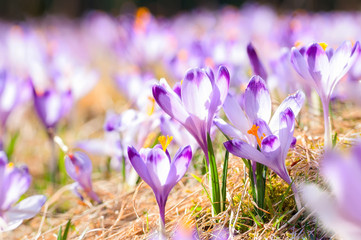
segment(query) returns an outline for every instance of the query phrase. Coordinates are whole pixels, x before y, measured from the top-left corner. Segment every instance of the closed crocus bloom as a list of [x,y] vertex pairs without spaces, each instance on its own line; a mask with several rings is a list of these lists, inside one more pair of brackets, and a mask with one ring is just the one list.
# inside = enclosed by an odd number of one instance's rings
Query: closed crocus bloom
[[70,111],[73,103],[73,99],[72,94],[70,90],[69,91],[61,92],[54,89],[48,89],[42,92],[37,91],[33,87],[34,106],[38,116],[42,123],[47,130],[56,128],[57,123]]
[[321,168],[321,174],[329,185],[331,192],[326,191],[322,189],[314,184],[307,184],[302,187],[301,195],[307,207],[311,211],[319,218],[324,228],[336,234],[341,239],[349,240],[360,239],[361,235],[361,188],[360,184],[361,180],[361,144],[359,143],[353,147],[351,156],[345,157],[334,151],[327,152],[323,158]]
[[173,187],[179,182],[186,172],[192,159],[192,151],[190,146],[183,147],[178,150],[173,159],[172,160],[166,148],[172,139],[163,137],[159,139],[162,145],[157,145],[153,148],[143,148],[138,152],[134,147],[130,146],[128,148],[128,155],[131,163],[138,174],[152,189],[156,198],[160,212],[161,226],[163,229],[165,222],[165,207],[168,196]]
[[35,195],[27,198],[21,201],[17,204],[13,206],[26,191],[29,187],[31,182],[31,177],[26,167],[18,168],[14,167],[13,163],[9,163],[4,152],[0,151],[0,221],[0,232],[12,230],[16,228],[26,219],[34,217],[40,210],[46,200],[46,197],[42,195]]
[[350,41],[346,41],[335,50],[327,47],[327,44],[323,43],[314,43],[305,48],[300,49],[292,48],[291,61],[295,69],[317,92],[321,100],[323,107],[325,127],[325,147],[331,147],[331,129],[329,117],[329,105],[332,94],[337,84],[341,79],[350,69],[352,67],[358,56],[360,51],[360,45],[357,41],[353,47]]
[[72,154],[68,154],[65,158],[65,165],[67,173],[72,179],[76,182],[74,186],[74,192],[83,200],[82,196],[77,190],[80,186],[83,190],[90,198],[99,203],[102,202],[97,195],[93,190],[92,185],[91,175],[92,171],[92,165],[91,161],[88,156],[84,153],[80,152],[76,152]]
[[255,49],[252,43],[249,43],[247,46],[247,53],[250,60],[254,75],[258,75],[265,80],[267,80],[267,73],[262,63],[259,58]]
[[210,131],[214,117],[219,110],[220,110],[227,95],[229,87],[230,76],[227,69],[225,67],[221,66],[218,71],[216,77],[210,69],[200,69],[198,68],[189,70],[181,84],[181,97],[173,90],[170,87],[164,79],[162,79],[159,85],[153,86],[153,94],[154,98],[160,107],[170,116],[182,124],[196,140],[203,151],[208,161],[207,135]]

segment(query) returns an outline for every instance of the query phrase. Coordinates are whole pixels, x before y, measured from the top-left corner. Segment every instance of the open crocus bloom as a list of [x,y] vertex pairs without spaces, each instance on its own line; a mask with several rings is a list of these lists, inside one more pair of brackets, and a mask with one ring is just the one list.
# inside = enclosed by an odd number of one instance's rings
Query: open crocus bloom
[[360,184],[361,180],[361,146],[359,142],[352,150],[352,155],[348,157],[344,157],[335,152],[327,152],[324,157],[321,168],[322,175],[328,183],[331,189],[331,193],[325,191],[314,184],[308,184],[303,186],[301,194],[302,198],[305,202],[310,210],[315,213],[322,223],[324,227],[328,230],[336,233],[340,239],[359,239],[361,235],[361,207],[360,203],[361,197],[361,188]]
[[42,195],[34,195],[23,200],[14,206],[11,205],[18,201],[22,194],[26,192],[30,185],[31,181],[31,177],[26,167],[20,168],[13,167],[13,163],[8,163],[5,153],[1,151],[0,154],[0,220],[0,232],[12,230],[16,228],[26,219],[34,217],[40,210],[46,200],[46,197]]
[[[278,135],[273,135],[264,121],[260,119],[254,133],[261,149],[261,152],[251,145],[239,139],[235,139],[225,142],[224,145],[229,152],[239,157],[258,162],[270,168],[289,184],[292,182],[288,174],[285,164],[285,160],[289,149],[294,141],[293,135],[295,118],[292,109],[288,108],[280,113]],[[261,135],[267,135],[261,139]]]
[[161,141],[163,146],[157,145],[153,148],[142,148],[139,153],[134,147],[130,146],[128,148],[128,155],[131,163],[138,174],[152,189],[155,195],[159,207],[162,226],[165,224],[165,207],[168,196],[171,190],[184,175],[188,168],[192,158],[192,151],[190,145],[179,149],[172,160],[166,148],[170,141],[169,138],[165,141]]
[[269,124],[269,129],[272,134],[277,134],[279,129],[279,123],[280,113],[284,111],[288,108],[290,108],[295,116],[298,114],[305,100],[305,96],[302,91],[298,91],[294,94],[287,97],[277,109],[271,118],[272,103],[270,95],[265,83],[261,77],[257,76],[253,76],[250,81],[244,93],[244,110],[234,97],[229,94],[225,100],[223,107],[225,114],[232,124],[231,125],[218,118],[214,120],[215,125],[230,138],[240,139],[244,140],[255,147],[258,145],[253,133],[251,135],[249,131],[261,118],[265,125]]
[[102,202],[94,191],[93,192],[92,185],[91,175],[92,171],[92,165],[91,161],[87,155],[81,152],[76,152],[73,154],[68,154],[65,158],[65,164],[66,170],[69,176],[76,182],[74,186],[74,192],[83,200],[82,196],[77,190],[78,187],[81,187],[87,195],[95,201],[99,203]]
[[[255,136],[259,147],[261,151],[244,141],[239,139],[234,139],[224,143],[225,148],[231,153],[239,157],[251,160],[263,164],[271,169],[285,181],[289,184],[293,183],[285,166],[285,162],[289,148],[295,144],[293,134],[294,133],[295,117],[291,109],[287,108],[279,114],[279,126],[277,135],[272,134],[267,124],[262,119],[258,119],[255,124],[249,132]],[[297,196],[296,197],[296,201],[299,207],[300,207]],[[296,194],[296,190],[293,186],[294,193]]]
[[162,79],[159,85],[153,86],[153,94],[154,98],[160,107],[170,116],[182,124],[196,140],[204,153],[208,163],[207,133],[210,133],[210,129],[215,116],[222,106],[228,92],[230,79],[228,71],[225,67],[221,66],[218,71],[216,78],[210,69],[201,69],[197,68],[188,71],[181,85],[181,97],[173,90],[170,87],[164,79]]
[[291,61],[295,69],[317,92],[320,97],[323,106],[325,126],[325,147],[331,147],[331,129],[329,117],[329,105],[330,99],[336,85],[352,66],[356,60],[360,52],[360,45],[357,41],[353,47],[350,41],[346,41],[334,51],[332,48],[327,48],[326,43],[314,43],[305,48],[300,49],[292,48]]

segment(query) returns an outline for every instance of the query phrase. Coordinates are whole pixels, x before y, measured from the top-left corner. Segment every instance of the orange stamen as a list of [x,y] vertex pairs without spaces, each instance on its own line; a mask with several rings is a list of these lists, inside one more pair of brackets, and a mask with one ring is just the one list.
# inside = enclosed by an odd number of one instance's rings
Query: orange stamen
[[263,135],[261,138],[258,136],[258,132],[259,126],[254,125],[250,128],[252,129],[249,129],[247,133],[255,136],[258,144],[259,146],[260,147],[261,147],[261,143],[264,137],[266,136],[264,132]]

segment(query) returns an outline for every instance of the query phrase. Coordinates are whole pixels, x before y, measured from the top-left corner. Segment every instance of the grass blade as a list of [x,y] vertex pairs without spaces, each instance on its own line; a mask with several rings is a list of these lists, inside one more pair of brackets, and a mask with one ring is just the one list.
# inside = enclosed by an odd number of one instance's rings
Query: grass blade
[[219,177],[218,175],[216,162],[211,139],[208,132],[207,132],[208,157],[209,155],[209,167],[211,192],[213,211],[213,215],[218,215],[220,212],[220,194]]
[[226,202],[226,193],[227,181],[228,165],[229,153],[230,152],[226,151],[224,160],[223,169],[222,179],[221,196],[221,210],[223,211],[225,210]]

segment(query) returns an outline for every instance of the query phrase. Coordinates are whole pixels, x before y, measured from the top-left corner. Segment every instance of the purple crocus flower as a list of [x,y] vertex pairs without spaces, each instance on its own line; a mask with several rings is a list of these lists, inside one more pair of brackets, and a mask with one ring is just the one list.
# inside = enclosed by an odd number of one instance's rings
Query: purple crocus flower
[[179,149],[172,160],[171,159],[166,147],[169,141],[161,145],[157,145],[153,148],[142,148],[139,153],[134,147],[130,146],[128,148],[128,155],[131,163],[138,174],[152,189],[155,195],[159,207],[162,230],[164,229],[165,219],[165,207],[168,196],[171,190],[184,175],[188,168],[192,158],[192,151],[190,145]]
[[251,42],[247,46],[247,53],[250,60],[254,75],[258,75],[265,80],[267,80],[267,73],[262,63],[259,58],[255,49]]
[[219,68],[216,78],[210,69],[202,69],[196,68],[188,71],[181,85],[181,98],[177,93],[172,90],[164,79],[161,79],[160,85],[153,86],[153,94],[154,98],[160,107],[170,116],[182,124],[196,140],[204,153],[208,163],[207,133],[209,133],[215,116],[222,106],[228,92],[230,77],[228,70],[223,65]]
[[293,48],[292,49],[291,61],[295,69],[317,92],[320,97],[323,107],[325,127],[325,147],[331,147],[331,127],[329,117],[329,105],[331,97],[335,87],[340,80],[350,69],[358,57],[360,50],[360,45],[357,41],[353,47],[350,41],[346,41],[334,51],[332,48],[327,48],[326,43],[314,43],[300,50]]
[[229,94],[228,95],[224,103],[223,108],[226,115],[232,124],[232,126],[219,118],[214,120],[215,125],[224,133],[231,138],[241,139],[254,146],[256,146],[257,142],[253,134],[250,134],[249,131],[255,124],[260,122],[259,119],[263,119],[265,125],[269,124],[270,131],[273,134],[277,134],[279,129],[279,121],[280,113],[288,108],[292,109],[295,116],[298,114],[305,100],[305,96],[302,91],[298,91],[294,94],[287,97],[276,110],[272,117],[271,116],[272,104],[270,95],[265,82],[258,76],[253,76],[250,81],[244,93],[244,110],[234,97]]
[[40,119],[44,125],[48,129],[55,128],[58,122],[63,116],[69,112],[71,107],[72,101],[72,97],[71,90],[63,93],[59,93],[53,90],[47,90],[43,93],[36,93],[34,96],[34,102],[36,110]]
[[0,151],[0,221],[0,232],[13,230],[19,226],[25,219],[29,219],[35,216],[40,210],[46,200],[46,197],[42,195],[35,195],[27,198],[21,201],[14,206],[13,206],[26,191],[29,187],[31,182],[31,177],[26,166],[20,168],[14,167],[13,163],[8,163],[7,157],[3,151]]
[[[273,134],[264,120],[260,119],[257,120],[255,125],[249,130],[250,134],[254,134],[261,151],[248,143],[239,139],[235,139],[225,142],[224,145],[227,150],[234,155],[260,163],[270,168],[285,181],[289,184],[293,183],[286,168],[285,162],[289,148],[295,144],[293,134],[294,132],[295,118],[294,114],[290,108],[287,108],[279,114],[279,125],[277,134]],[[296,197],[296,201],[299,208],[300,206]],[[298,192],[293,188],[294,192]]]
[[76,152],[73,154],[68,154],[65,158],[65,165],[67,173],[72,179],[76,182],[74,186],[74,191],[79,198],[83,200],[82,196],[77,190],[79,187],[83,189],[86,194],[96,202],[101,203],[101,201],[97,195],[93,190],[92,185],[91,175],[92,171],[92,165],[91,161],[88,156],[84,153],[80,152]]
[[23,81],[19,78],[11,75],[8,72],[4,71],[0,73],[0,130],[5,127],[6,122],[11,112],[17,105],[25,100],[29,96],[28,91],[29,93],[29,85],[27,81]]
[[326,229],[335,233],[341,239],[359,239],[361,235],[361,207],[360,203],[361,195],[361,144],[359,143],[353,147],[351,155],[346,157],[341,155],[337,152],[333,151],[326,152],[321,165],[321,174],[328,183],[330,187],[331,193],[323,190],[314,184],[307,184],[302,187],[301,195],[310,211],[314,212]]
[[73,100],[72,94],[70,90],[65,92],[59,92],[53,89],[48,89],[43,92],[37,91],[33,87],[34,106],[39,118],[45,127],[48,131],[52,129],[53,130],[55,129],[57,124],[61,118],[65,116],[70,110],[72,106]]

